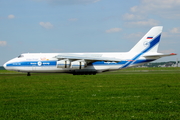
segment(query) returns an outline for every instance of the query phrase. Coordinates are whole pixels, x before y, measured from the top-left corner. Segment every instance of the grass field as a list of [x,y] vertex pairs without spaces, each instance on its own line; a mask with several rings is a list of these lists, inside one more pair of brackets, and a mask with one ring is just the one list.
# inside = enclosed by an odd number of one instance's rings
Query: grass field
[[176,120],[180,119],[180,68],[143,68],[132,68],[126,70],[99,74],[95,75],[88,75],[76,76],[65,74],[32,74],[32,76],[28,77],[24,74],[14,72],[0,71],[0,115],[0,119],[5,120],[43,120],[67,120],[71,119],[78,120],[95,120],[99,119],[106,120],[123,120],[121,119],[130,120],[136,119],[140,120],[143,119],[164,120],[166,119],[171,120]]

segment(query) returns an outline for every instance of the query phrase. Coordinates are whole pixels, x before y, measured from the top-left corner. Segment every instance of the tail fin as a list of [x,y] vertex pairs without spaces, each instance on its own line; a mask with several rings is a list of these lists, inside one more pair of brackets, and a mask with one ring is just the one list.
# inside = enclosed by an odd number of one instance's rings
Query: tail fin
[[128,52],[135,52],[139,53],[142,52],[140,53],[144,52],[142,53],[149,52],[153,52],[157,53],[158,48],[161,35],[163,27],[161,26],[156,26],[152,28],[151,28],[141,40]]

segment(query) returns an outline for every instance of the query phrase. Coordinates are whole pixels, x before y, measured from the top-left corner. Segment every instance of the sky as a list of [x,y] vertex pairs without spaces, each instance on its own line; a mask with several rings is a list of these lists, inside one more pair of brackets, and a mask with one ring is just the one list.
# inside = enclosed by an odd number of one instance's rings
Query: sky
[[[161,1],[155,0],[125,0],[127,1],[119,0],[0,0],[0,65],[3,65],[7,61],[23,53],[57,53],[80,52],[127,52],[136,44],[151,27],[156,26],[163,26],[163,31],[158,52],[171,53],[179,53],[180,49],[180,22],[180,0],[165,0]],[[180,55],[162,58],[155,62],[159,62],[180,60]]]

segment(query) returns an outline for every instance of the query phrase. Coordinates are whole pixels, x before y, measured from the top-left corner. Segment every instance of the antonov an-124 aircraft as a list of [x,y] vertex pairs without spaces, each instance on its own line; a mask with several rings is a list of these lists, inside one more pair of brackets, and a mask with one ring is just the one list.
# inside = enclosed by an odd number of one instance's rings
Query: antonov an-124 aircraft
[[22,54],[15,58],[11,60],[10,60],[3,65],[5,69],[14,71],[25,72],[27,73],[27,76],[30,76],[30,73],[70,73],[74,75],[81,75],[86,74],[86,75],[109,71],[117,70],[136,66],[153,61],[162,57],[174,55],[177,55],[174,53],[167,54],[163,53],[159,53],[157,52],[163,27],[161,26],[156,26],[152,28],[151,28],[139,42],[128,52],[116,52],[94,53],[26,53]]

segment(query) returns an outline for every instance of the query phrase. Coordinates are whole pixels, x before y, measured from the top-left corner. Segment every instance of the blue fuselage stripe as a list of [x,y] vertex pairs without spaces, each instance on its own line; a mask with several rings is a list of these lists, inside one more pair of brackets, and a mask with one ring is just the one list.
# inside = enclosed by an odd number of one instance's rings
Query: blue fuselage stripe
[[[49,67],[47,66],[52,67],[56,67],[57,65],[57,61],[22,61],[20,62],[16,62],[10,63],[5,66],[10,67]],[[112,65],[110,66],[123,65],[128,65],[132,62],[126,61],[121,61],[117,63],[115,62],[111,62],[97,61],[99,62],[95,62],[90,65],[97,66],[107,66]],[[144,63],[152,61],[156,60],[155,59],[151,59],[147,60],[146,59],[142,60],[137,60],[132,64],[137,64]]]
[[9,67],[14,66],[19,67],[17,66],[21,67],[19,66],[23,67],[34,66],[56,66],[57,61],[23,61],[19,62],[16,62],[10,63],[5,66]]

